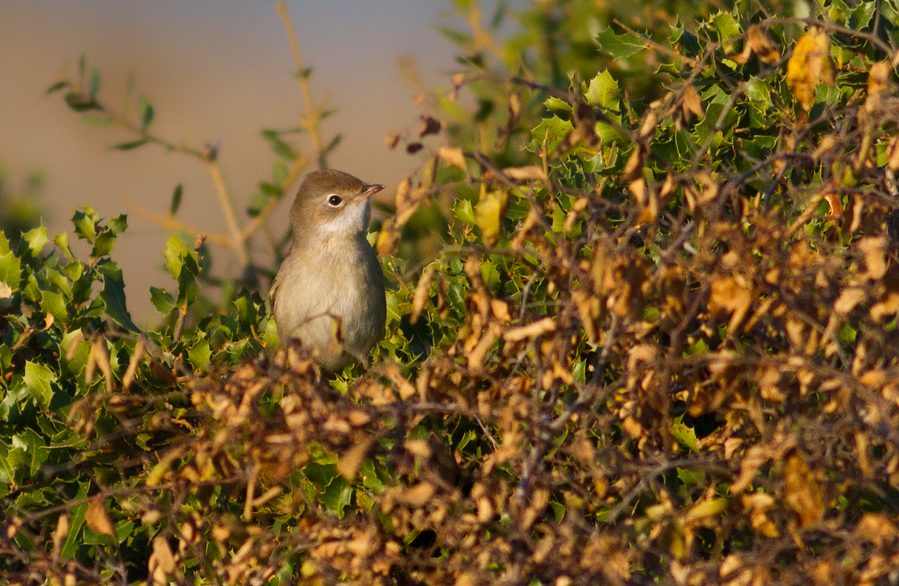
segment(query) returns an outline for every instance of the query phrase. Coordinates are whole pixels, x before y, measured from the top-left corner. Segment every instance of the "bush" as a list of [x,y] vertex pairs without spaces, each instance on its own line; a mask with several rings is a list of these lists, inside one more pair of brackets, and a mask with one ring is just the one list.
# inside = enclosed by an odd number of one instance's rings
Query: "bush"
[[[166,320],[156,331],[140,332],[127,315],[120,274],[109,255],[126,218],[103,222],[88,208],[75,215],[76,235],[93,246],[87,263],[71,255],[64,235],[45,256],[46,232],[28,232],[16,252],[0,246],[0,278],[9,285],[2,353],[3,384],[0,483],[8,542],[0,542],[0,575],[11,582],[460,584],[717,584],[894,583],[899,565],[899,374],[897,232],[897,103],[893,67],[899,15],[889,3],[824,4],[815,19],[776,17],[748,2],[707,16],[697,27],[656,25],[647,36],[618,20],[595,32],[607,66],[583,80],[584,64],[564,80],[543,60],[564,50],[565,64],[580,57],[558,39],[574,39],[592,5],[573,1],[532,5],[518,15],[523,37],[556,29],[539,51],[505,66],[487,30],[446,32],[461,45],[465,70],[427,107],[420,136],[402,139],[411,153],[439,140],[420,172],[398,185],[395,213],[377,235],[390,279],[388,331],[369,370],[354,368],[329,381],[301,356],[270,352],[272,322],[259,294],[239,290],[211,314],[197,310],[201,255],[176,236],[169,241],[165,260],[179,291],[152,293]],[[419,226],[436,218],[448,225],[447,246],[413,271],[389,256]],[[631,68],[631,92],[623,90],[619,72]]]

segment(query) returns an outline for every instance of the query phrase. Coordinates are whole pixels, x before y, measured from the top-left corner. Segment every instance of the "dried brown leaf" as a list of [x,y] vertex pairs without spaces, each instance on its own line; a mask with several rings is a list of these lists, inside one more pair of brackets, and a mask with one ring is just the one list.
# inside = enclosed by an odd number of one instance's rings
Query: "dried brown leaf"
[[799,516],[800,526],[805,527],[816,524],[824,517],[824,498],[820,487],[812,472],[808,467],[804,458],[796,452],[787,458],[784,469],[785,481],[785,503]]
[[508,330],[503,334],[503,338],[507,341],[512,342],[518,342],[526,339],[535,338],[539,336],[556,330],[557,325],[554,319],[550,317],[547,317],[532,323]]
[[774,43],[762,29],[757,25],[751,25],[747,32],[747,47],[754,53],[755,53],[761,62],[770,65],[776,63],[780,58],[780,53]]
[[357,474],[375,441],[374,437],[367,437],[359,441],[343,454],[336,465],[337,472],[349,482],[353,482]]
[[102,498],[95,498],[90,501],[85,513],[85,522],[94,532],[110,536],[115,536],[115,530],[104,505]]
[[438,157],[444,164],[457,167],[464,171],[467,170],[464,153],[461,148],[455,147],[441,146],[438,152]]

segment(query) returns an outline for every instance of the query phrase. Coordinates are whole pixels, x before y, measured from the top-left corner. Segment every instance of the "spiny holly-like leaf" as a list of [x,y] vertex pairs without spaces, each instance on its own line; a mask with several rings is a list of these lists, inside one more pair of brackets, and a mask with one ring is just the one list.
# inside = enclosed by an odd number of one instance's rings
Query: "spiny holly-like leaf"
[[21,261],[9,248],[9,241],[1,231],[0,234],[0,281],[6,284],[13,290],[18,289],[22,276],[22,270]]
[[127,308],[122,272],[113,261],[105,261],[98,266],[103,279],[103,287],[100,293],[100,297],[105,304],[106,314],[122,327],[129,331],[137,333],[141,331],[134,323]]
[[610,28],[601,31],[597,36],[597,42],[599,43],[600,49],[610,54],[616,59],[624,59],[636,53],[646,49],[646,41],[635,34],[628,32],[619,35],[614,33]]
[[605,109],[617,112],[620,107],[620,89],[618,83],[611,75],[608,71],[603,71],[592,79],[589,84],[585,97],[590,105],[599,106]]
[[27,389],[39,407],[45,410],[49,409],[53,398],[53,392],[52,385],[57,382],[57,377],[55,373],[49,366],[34,362],[28,361],[25,365],[24,381]]

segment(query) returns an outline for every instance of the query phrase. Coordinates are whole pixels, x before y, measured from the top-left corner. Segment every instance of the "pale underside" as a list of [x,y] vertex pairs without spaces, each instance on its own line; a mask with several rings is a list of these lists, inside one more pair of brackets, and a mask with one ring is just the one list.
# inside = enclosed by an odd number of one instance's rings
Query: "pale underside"
[[364,362],[373,346],[383,335],[386,313],[383,291],[383,277],[375,254],[361,233],[356,239],[328,238],[319,241],[321,246],[294,249],[281,267],[272,288],[274,314],[282,344],[296,339],[311,352],[321,366],[327,370],[337,371],[354,361]]

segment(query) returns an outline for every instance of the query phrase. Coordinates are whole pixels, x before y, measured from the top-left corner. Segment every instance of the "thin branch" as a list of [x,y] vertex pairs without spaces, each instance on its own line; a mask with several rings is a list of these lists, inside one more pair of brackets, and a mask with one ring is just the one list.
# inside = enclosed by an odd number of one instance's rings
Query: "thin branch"
[[231,240],[230,244],[237,258],[241,269],[247,266],[249,262],[249,257],[246,248],[246,242],[238,224],[234,210],[233,204],[229,196],[220,167],[215,160],[207,161],[207,167],[215,187],[215,191],[225,217]]
[[156,214],[145,209],[131,202],[126,202],[125,207],[140,216],[167,229],[181,231],[193,234],[206,234],[208,240],[217,244],[228,247],[231,247],[231,241],[227,236],[219,234],[209,234],[194,226],[179,221],[172,217]]
[[302,126],[309,132],[315,152],[318,156],[320,168],[326,168],[320,128],[322,118],[320,109],[314,106],[308,81],[309,76],[304,65],[302,55],[293,25],[287,12],[286,2],[280,0],[276,6],[276,10],[281,18],[288,38],[297,68],[297,74],[303,98],[306,115],[301,117]]
[[645,42],[647,47],[675,58],[686,63],[695,69],[700,65],[700,61],[684,55],[651,39],[644,35],[637,32],[620,21],[617,17],[613,22],[624,30],[633,35],[637,36]]

